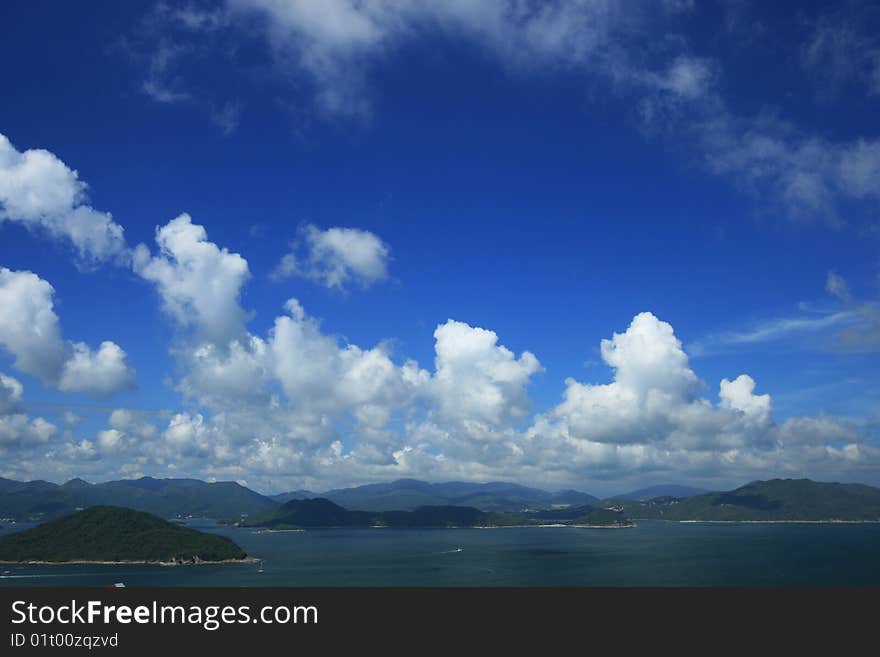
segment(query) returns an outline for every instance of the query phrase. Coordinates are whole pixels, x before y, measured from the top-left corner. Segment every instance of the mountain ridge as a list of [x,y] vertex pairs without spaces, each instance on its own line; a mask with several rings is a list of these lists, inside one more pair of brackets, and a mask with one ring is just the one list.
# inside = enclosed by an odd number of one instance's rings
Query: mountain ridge
[[880,489],[863,484],[847,484],[835,482],[818,482],[808,479],[771,479],[749,483],[729,491],[711,492],[686,498],[660,497],[644,501],[613,499],[603,500],[601,506],[618,509],[635,519],[661,519],[678,521],[739,522],[880,522]]
[[[46,520],[87,507],[110,504],[165,516],[201,516],[230,521],[256,516],[291,500],[324,498],[351,512],[415,511],[423,507],[471,507],[486,513],[539,513],[546,518],[567,518],[572,511],[588,507],[617,508],[633,518],[680,520],[880,520],[880,488],[865,485],[795,479],[774,479],[749,483],[732,490],[692,494],[696,489],[674,485],[656,486],[601,500],[576,490],[551,492],[506,482],[471,483],[467,482],[430,483],[410,478],[318,493],[302,490],[267,497],[235,482],[205,482],[195,479],[160,479],[144,477],[93,484],[77,478],[60,485],[39,480],[24,482],[0,478],[0,517],[15,520]],[[654,492],[685,492],[687,496],[663,495],[644,497]]]

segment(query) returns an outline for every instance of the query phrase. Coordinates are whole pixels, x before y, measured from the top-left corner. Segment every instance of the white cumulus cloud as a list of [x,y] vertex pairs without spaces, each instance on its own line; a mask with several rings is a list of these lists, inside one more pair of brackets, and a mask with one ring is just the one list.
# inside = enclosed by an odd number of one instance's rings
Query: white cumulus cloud
[[543,369],[532,352],[525,351],[518,357],[506,347],[498,344],[498,337],[495,332],[450,319],[435,329],[435,371],[430,384],[430,391],[443,417],[467,424],[478,423],[494,427],[506,426],[525,419],[531,409],[526,389],[531,377]]
[[359,229],[334,227],[324,230],[308,224],[301,232],[301,239],[293,245],[295,250],[285,255],[273,273],[274,279],[282,279],[293,275],[305,277],[329,288],[344,289],[350,283],[355,283],[365,288],[388,277],[387,267],[391,248],[374,234],[368,231]]
[[5,450],[18,447],[27,449],[47,442],[56,433],[57,427],[42,418],[29,418],[22,410],[24,388],[20,382],[13,377],[0,373],[0,455],[3,455]]
[[218,247],[207,239],[207,232],[203,226],[192,223],[191,217],[184,213],[156,230],[156,241],[160,250],[157,255],[151,255],[145,245],[139,245],[134,253],[134,269],[139,275],[156,284],[165,310],[183,327],[193,326],[202,337],[216,344],[224,344],[243,336],[247,315],[239,305],[240,289],[250,276],[246,260],[239,255]]
[[60,391],[83,392],[95,395],[106,395],[132,386],[134,373],[125,363],[126,353],[112,341],[103,341],[96,352],[91,350],[86,343],[72,343],[72,354],[64,364],[58,385]]
[[52,153],[43,149],[31,149],[20,153],[4,134],[0,134],[0,223],[5,220],[21,223],[32,230],[42,231],[54,238],[67,240],[74,248],[82,263],[91,264],[123,258],[127,252],[123,228],[113,220],[109,213],[98,211],[87,204],[86,185],[73,170]]
[[0,335],[0,345],[13,354],[15,368],[67,392],[83,392],[95,395],[106,395],[132,386],[135,372],[125,364],[126,353],[117,345],[109,341],[103,342],[96,353],[83,342],[72,343],[63,339],[58,317],[54,311],[54,287],[34,273],[0,268]]

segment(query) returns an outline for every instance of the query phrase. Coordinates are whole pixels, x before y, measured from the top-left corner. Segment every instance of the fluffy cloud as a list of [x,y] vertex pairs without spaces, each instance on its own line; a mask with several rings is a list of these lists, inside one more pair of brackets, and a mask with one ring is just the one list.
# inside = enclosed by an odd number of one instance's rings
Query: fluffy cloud
[[20,447],[31,448],[36,444],[46,443],[56,433],[57,427],[42,418],[29,419],[27,415],[19,413],[0,415],[0,446],[7,448],[16,446]]
[[93,352],[85,343],[71,343],[72,353],[64,364],[58,384],[60,390],[68,392],[83,392],[99,396],[108,395],[116,391],[131,387],[133,383],[134,372],[125,363],[126,354],[119,346],[110,341],[103,341],[97,352]]
[[22,410],[23,392],[23,386],[14,378],[0,372],[0,454],[4,454],[6,449],[15,448],[21,448],[28,449],[40,444],[46,443],[56,432],[56,427],[42,418],[31,419]]
[[[184,374],[177,384],[191,408],[164,416],[165,427],[133,410],[117,409],[109,416],[109,426],[87,437],[73,435],[76,425],[67,426],[59,443],[54,425],[23,415],[20,383],[0,376],[0,439],[7,449],[41,446],[64,460],[58,471],[140,473],[245,479],[266,489],[295,484],[317,488],[398,477],[421,477],[475,480],[512,479],[545,485],[592,487],[590,482],[625,481],[642,476],[685,478],[696,483],[720,477],[731,483],[772,474],[824,475],[864,471],[880,463],[879,450],[864,441],[864,429],[828,416],[773,419],[773,402],[746,373],[720,382],[716,401],[700,397],[701,385],[672,326],[647,312],[636,315],[626,330],[601,341],[600,354],[614,374],[610,383],[587,383],[568,378],[561,403],[533,417],[527,387],[543,367],[532,352],[515,353],[491,330],[451,319],[436,327],[433,372],[412,361],[396,362],[386,344],[365,348],[325,332],[294,298],[263,336],[250,333],[239,299],[250,272],[245,259],[209,241],[205,230],[183,215],[157,230],[158,255],[139,246],[134,259],[135,271],[156,286],[167,313],[185,331],[172,351]],[[61,387],[99,393],[112,390],[125,375],[124,352],[110,342],[93,352],[84,344],[65,342],[52,307],[52,287],[32,273],[0,270],[0,303],[16,311],[0,317],[0,340],[16,357],[16,365]],[[22,459],[17,469],[37,473],[41,466]]]
[[266,357],[266,343],[261,338],[249,335],[244,341],[234,340],[224,348],[210,343],[200,344],[177,356],[186,360],[187,373],[178,388],[186,397],[196,400],[205,407],[219,409],[235,404],[269,402],[270,394],[267,387],[269,363]]
[[39,378],[45,382],[57,382],[66,359],[65,347],[62,337],[58,318],[53,309],[54,290],[50,284],[31,272],[19,272],[0,267],[0,305],[4,312],[0,315],[0,342],[15,358],[15,366],[18,370]]
[[721,380],[719,395],[721,407],[727,409],[739,412],[746,418],[761,425],[767,424],[770,419],[772,406],[769,394],[759,395],[754,395],[755,381],[749,376],[744,374],[731,381],[725,378]]
[[[660,437],[669,431],[675,422],[671,412],[685,410],[693,403],[697,379],[689,367],[687,357],[668,323],[660,321],[650,313],[641,313],[634,318],[627,331],[601,342],[602,359],[615,370],[614,382],[607,384],[584,384],[567,378],[563,402],[550,412],[552,417],[563,422],[572,436],[599,442],[639,442]],[[699,406],[690,410],[699,411]]]
[[141,438],[149,438],[156,435],[157,431],[155,426],[144,418],[141,412],[125,409],[115,409],[111,414],[109,418],[109,423],[111,427],[123,433],[137,436]]
[[156,239],[160,252],[153,257],[146,246],[138,245],[134,255],[134,269],[142,277],[156,284],[165,310],[183,327],[194,326],[200,337],[215,344],[223,345],[244,335],[244,324],[248,316],[239,305],[240,289],[250,276],[246,260],[239,255],[219,248],[207,239],[207,234],[203,226],[193,224],[189,215],[184,213],[156,230]]
[[[187,395],[210,411],[174,413],[161,431],[129,410],[118,409],[110,415],[109,428],[92,437],[67,442],[62,451],[82,467],[101,462],[119,464],[120,472],[181,473],[221,479],[246,479],[258,488],[275,489],[291,485],[316,488],[401,477],[479,480],[515,479],[550,486],[600,487],[669,477],[708,485],[729,484],[766,476],[851,477],[880,463],[878,449],[864,442],[864,429],[829,416],[789,418],[777,424],[769,394],[756,394],[756,382],[746,374],[720,381],[716,403],[700,397],[700,384],[672,327],[648,312],[635,316],[626,330],[600,342],[601,355],[614,374],[611,383],[582,383],[568,378],[562,401],[547,412],[531,418],[526,387],[542,367],[532,353],[513,354],[492,331],[451,320],[435,328],[435,371],[422,370],[414,361],[397,365],[381,345],[368,350],[323,333],[318,322],[293,299],[265,337],[253,336],[224,350],[198,346],[199,358],[182,362],[190,368],[181,385]],[[248,385],[260,394],[246,394]]]
[[173,452],[186,456],[203,456],[209,453],[213,442],[211,434],[217,431],[207,425],[201,414],[177,414],[172,418],[162,436],[165,446]]
[[517,358],[513,352],[498,343],[498,335],[494,332],[450,319],[435,330],[436,371],[430,382],[430,392],[438,407],[439,414],[443,417],[463,424],[497,428],[514,424],[526,418],[530,410],[530,403],[525,389],[532,376],[543,370],[538,360],[531,352],[525,351]]
[[54,311],[53,303],[54,289],[48,282],[31,272],[19,272],[0,267],[0,305],[3,309],[0,319],[0,344],[14,356],[16,368],[64,391],[106,395],[132,386],[134,373],[125,363],[126,353],[114,342],[104,341],[95,353],[85,343],[69,343],[63,339],[58,318]]
[[[525,389],[531,377],[542,369],[536,357],[527,351],[518,357],[500,343],[494,332],[451,320],[436,328],[436,372],[430,373],[411,360],[396,364],[384,343],[367,349],[322,332],[319,322],[308,315],[296,299],[290,299],[265,336],[252,335],[245,329],[218,333],[212,342],[199,330],[186,337],[173,351],[185,373],[177,388],[212,414],[180,414],[163,433],[163,444],[184,459],[202,455],[218,468],[233,468],[242,462],[241,450],[257,441],[259,458],[251,461],[286,472],[294,467],[319,469],[320,463],[343,461],[347,466],[392,467],[398,454],[406,454],[404,426],[416,436],[434,436],[434,446],[462,456],[468,452],[468,440],[511,438],[514,424],[527,421],[530,404]],[[135,260],[136,270],[156,283],[163,298],[171,297],[170,314],[183,325],[190,313],[198,326],[204,325],[196,309],[204,304],[201,265],[174,266],[181,249],[165,247],[160,266],[142,250]],[[220,277],[221,284],[209,291],[213,304],[237,308],[243,278]],[[197,237],[184,243],[197,243],[210,261],[222,262],[227,251],[208,241],[202,227],[193,226],[187,216],[183,228]],[[247,272],[247,262],[234,255],[238,272]],[[356,435],[356,440],[344,449],[339,437]],[[186,295],[169,294],[169,281],[173,290],[186,290]],[[329,231],[315,238],[334,238]],[[156,232],[160,239],[168,226]],[[118,416],[114,428],[122,428]],[[327,451],[333,443],[341,447]]]
[[762,467],[784,473],[820,463],[815,447],[830,447],[837,441],[855,445],[859,433],[834,418],[790,418],[780,426],[772,420],[772,402],[769,394],[756,395],[754,380],[747,375],[721,380],[717,405],[697,396],[697,379],[671,326],[647,312],[636,316],[627,331],[601,343],[603,360],[614,369],[614,381],[607,384],[585,384],[569,379],[562,403],[538,419],[527,432],[528,441],[523,444],[523,455],[548,468],[576,468],[595,477],[619,476],[626,472],[673,471],[681,475],[748,473],[755,479]]
[[114,222],[110,214],[96,210],[86,203],[86,184],[80,180],[76,171],[71,169],[52,153],[42,149],[31,149],[20,153],[4,135],[0,133],[0,223],[5,220],[22,223],[30,229],[42,231],[54,238],[67,240],[74,248],[83,263],[90,264],[123,258],[127,252],[122,226]]
[[0,373],[0,415],[5,415],[10,414],[19,410],[21,406],[23,391],[23,387],[20,382],[13,378]]
[[269,342],[273,374],[279,380],[288,399],[297,404],[329,412],[373,406],[392,407],[406,400],[410,389],[421,380],[421,374],[413,362],[398,368],[381,346],[366,350],[354,345],[340,346],[336,338],[322,334],[315,320],[306,316],[297,300],[289,300],[286,305],[289,315],[277,317]]
[[273,274],[273,278],[280,279],[295,275],[302,276],[330,288],[344,289],[351,282],[367,287],[388,277],[387,266],[391,248],[372,232],[358,229],[333,227],[323,231],[312,225],[307,225],[301,232],[301,240],[294,244],[295,250],[283,257]]

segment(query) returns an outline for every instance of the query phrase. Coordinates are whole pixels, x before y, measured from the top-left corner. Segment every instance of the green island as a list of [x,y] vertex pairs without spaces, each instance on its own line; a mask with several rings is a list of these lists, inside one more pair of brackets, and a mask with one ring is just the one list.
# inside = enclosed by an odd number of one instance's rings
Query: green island
[[288,530],[300,528],[355,527],[394,528],[455,528],[478,527],[482,528],[544,526],[609,527],[630,527],[634,525],[623,513],[585,506],[532,512],[526,511],[517,513],[489,512],[472,507],[448,505],[428,505],[419,507],[412,511],[386,511],[376,512],[349,510],[327,499],[314,498],[292,500],[239,524],[250,527],[258,527],[274,530]]
[[241,548],[228,538],[201,532],[169,522],[148,513],[112,506],[95,506],[42,524],[30,529],[0,537],[0,563],[153,563],[165,565],[177,565],[224,562],[243,562],[252,560]]
[[646,500],[609,499],[601,502],[601,506],[614,509],[634,519],[659,519],[684,522],[818,522],[828,523],[843,522],[880,522],[880,489],[866,485],[816,482],[808,479],[774,479],[754,482],[728,492],[714,492],[683,498],[664,496]]

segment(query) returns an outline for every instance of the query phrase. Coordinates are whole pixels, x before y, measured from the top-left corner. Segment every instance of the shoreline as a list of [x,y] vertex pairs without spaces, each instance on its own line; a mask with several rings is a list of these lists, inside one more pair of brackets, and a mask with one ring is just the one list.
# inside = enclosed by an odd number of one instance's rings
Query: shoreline
[[600,529],[615,529],[634,528],[638,526],[634,523],[620,525],[616,524],[602,525],[569,524],[559,523],[554,523],[552,524],[538,524],[516,525],[500,525],[478,526],[469,527],[469,529],[500,529],[523,528],[577,528]]
[[187,562],[144,560],[120,560],[116,561],[106,560],[81,560],[59,561],[32,560],[14,561],[0,560],[0,565],[8,565],[27,566],[31,565],[48,566],[89,565],[150,565],[166,567],[210,565],[225,564],[247,564],[258,563],[262,560],[255,557],[249,556],[242,559],[230,559],[211,561],[191,561]]
[[880,524],[880,520],[848,520],[836,519],[814,520],[698,520],[663,520],[667,522],[687,523],[736,524]]

